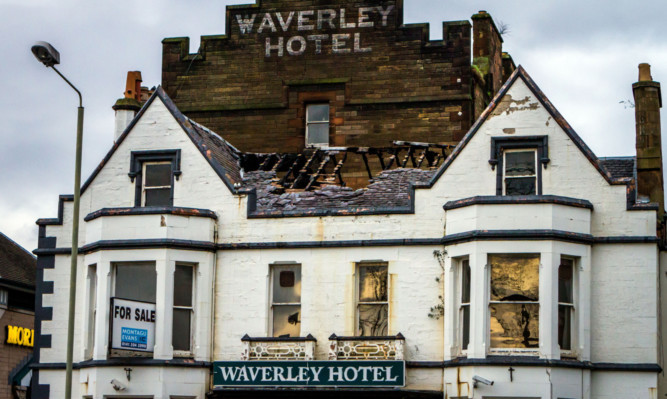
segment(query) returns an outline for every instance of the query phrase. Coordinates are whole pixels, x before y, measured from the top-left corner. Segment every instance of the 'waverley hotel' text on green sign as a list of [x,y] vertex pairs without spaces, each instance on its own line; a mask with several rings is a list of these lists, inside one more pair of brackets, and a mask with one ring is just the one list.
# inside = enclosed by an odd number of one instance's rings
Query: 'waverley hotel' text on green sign
[[361,387],[403,387],[405,383],[405,363],[401,361],[234,361],[232,362],[214,362],[214,386],[218,387],[251,386],[290,386],[294,387],[305,386],[313,387],[318,386]]

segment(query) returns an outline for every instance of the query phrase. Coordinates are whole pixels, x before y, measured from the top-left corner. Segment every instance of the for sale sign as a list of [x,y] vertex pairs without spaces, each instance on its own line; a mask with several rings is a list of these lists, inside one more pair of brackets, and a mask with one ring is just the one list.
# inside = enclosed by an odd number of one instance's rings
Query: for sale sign
[[112,330],[111,344],[113,349],[147,352],[153,352],[155,332],[155,304],[116,298],[111,298],[111,332]]

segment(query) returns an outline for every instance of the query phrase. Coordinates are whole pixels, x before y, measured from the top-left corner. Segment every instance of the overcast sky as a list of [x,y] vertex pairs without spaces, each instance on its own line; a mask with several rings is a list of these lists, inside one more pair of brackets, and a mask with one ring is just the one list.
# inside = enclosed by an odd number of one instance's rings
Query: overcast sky
[[[200,36],[225,33],[225,5],[249,3],[244,1],[182,0],[103,1],[77,0],[0,0],[0,30],[2,57],[0,64],[0,231],[30,250],[36,248],[37,237],[36,218],[57,216],[58,194],[72,194],[77,96],[54,72],[37,63],[29,49],[36,40],[48,41],[61,52],[60,70],[83,92],[85,109],[83,171],[83,182],[108,151],[113,139],[113,103],[123,94],[127,70],[141,70],[145,86],[159,85],[161,77],[161,40],[166,37],[190,36],[191,52],[196,52]],[[430,22],[433,41],[442,37],[441,21],[466,20],[478,10],[487,10],[499,24],[500,20],[510,27],[503,46],[528,72],[564,116],[598,156],[634,155],[634,110],[618,102],[632,98],[631,84],[637,80],[637,65],[641,62],[651,63],[654,80],[667,82],[667,41],[663,40],[664,24],[662,16],[667,15],[667,0],[622,1],[618,0],[485,0],[405,0],[405,23]]]

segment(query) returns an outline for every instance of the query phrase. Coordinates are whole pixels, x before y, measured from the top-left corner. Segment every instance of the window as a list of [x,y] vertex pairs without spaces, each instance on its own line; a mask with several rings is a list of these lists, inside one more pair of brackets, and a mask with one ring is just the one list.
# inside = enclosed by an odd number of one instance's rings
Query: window
[[311,104],[306,107],[306,147],[319,146],[329,146],[329,117],[330,109],[329,104]]
[[490,301],[489,305],[490,317],[490,338],[491,348],[496,349],[510,348],[529,349],[537,348],[539,343],[539,270],[540,258],[539,254],[490,254],[487,259],[490,266]]
[[8,291],[4,289],[0,288],[0,308],[7,308],[8,304]]
[[172,200],[171,163],[161,162],[159,163],[144,163],[142,173],[142,206],[171,206]]
[[135,184],[135,206],[145,206],[168,207],[173,206],[174,184],[174,177],[177,181],[181,174],[180,167],[180,150],[160,150],[156,151],[133,151],[131,154],[131,161],[129,177]]
[[96,301],[97,289],[96,263],[88,266],[87,285],[88,296],[87,313],[87,327],[88,329],[86,337],[87,340],[85,350],[85,359],[92,359],[93,355],[94,340],[95,334]]
[[563,257],[558,270],[558,343],[562,351],[568,351],[572,350],[572,336],[574,313],[574,259]]
[[497,171],[496,186],[496,195],[542,195],[542,187],[541,182],[542,170],[551,161],[548,157],[548,141],[547,136],[519,136],[517,137],[492,137],[491,142],[491,155],[489,162],[492,168]]
[[461,350],[466,352],[470,339],[470,311],[471,277],[471,271],[468,259],[465,259],[460,262],[460,280],[461,284],[460,291],[460,301],[459,318],[461,337]]
[[358,264],[358,293],[357,312],[358,316],[357,333],[358,336],[388,336],[388,268],[386,264]]
[[301,265],[273,265],[271,268],[271,275],[272,299],[271,303],[272,335],[275,337],[300,337],[301,313]]
[[504,160],[503,164],[504,168],[504,195],[536,195],[536,182],[537,178],[536,171],[536,150],[509,150],[504,153]]
[[114,296],[118,298],[151,303],[156,303],[156,273],[155,264],[151,262],[131,262],[126,263],[115,263]]
[[174,275],[173,300],[173,316],[172,345],[174,351],[191,352],[191,339],[192,323],[194,311],[193,305],[194,265],[176,264]]

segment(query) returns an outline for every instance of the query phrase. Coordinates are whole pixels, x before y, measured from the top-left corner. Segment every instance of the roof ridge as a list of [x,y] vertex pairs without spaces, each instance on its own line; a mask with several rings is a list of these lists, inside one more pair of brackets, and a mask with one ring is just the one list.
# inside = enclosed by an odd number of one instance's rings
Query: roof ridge
[[22,246],[8,236],[1,232],[0,231],[0,236],[5,238],[7,240],[12,244],[30,256],[31,258],[36,259],[36,255],[35,257],[31,252],[27,250]]

